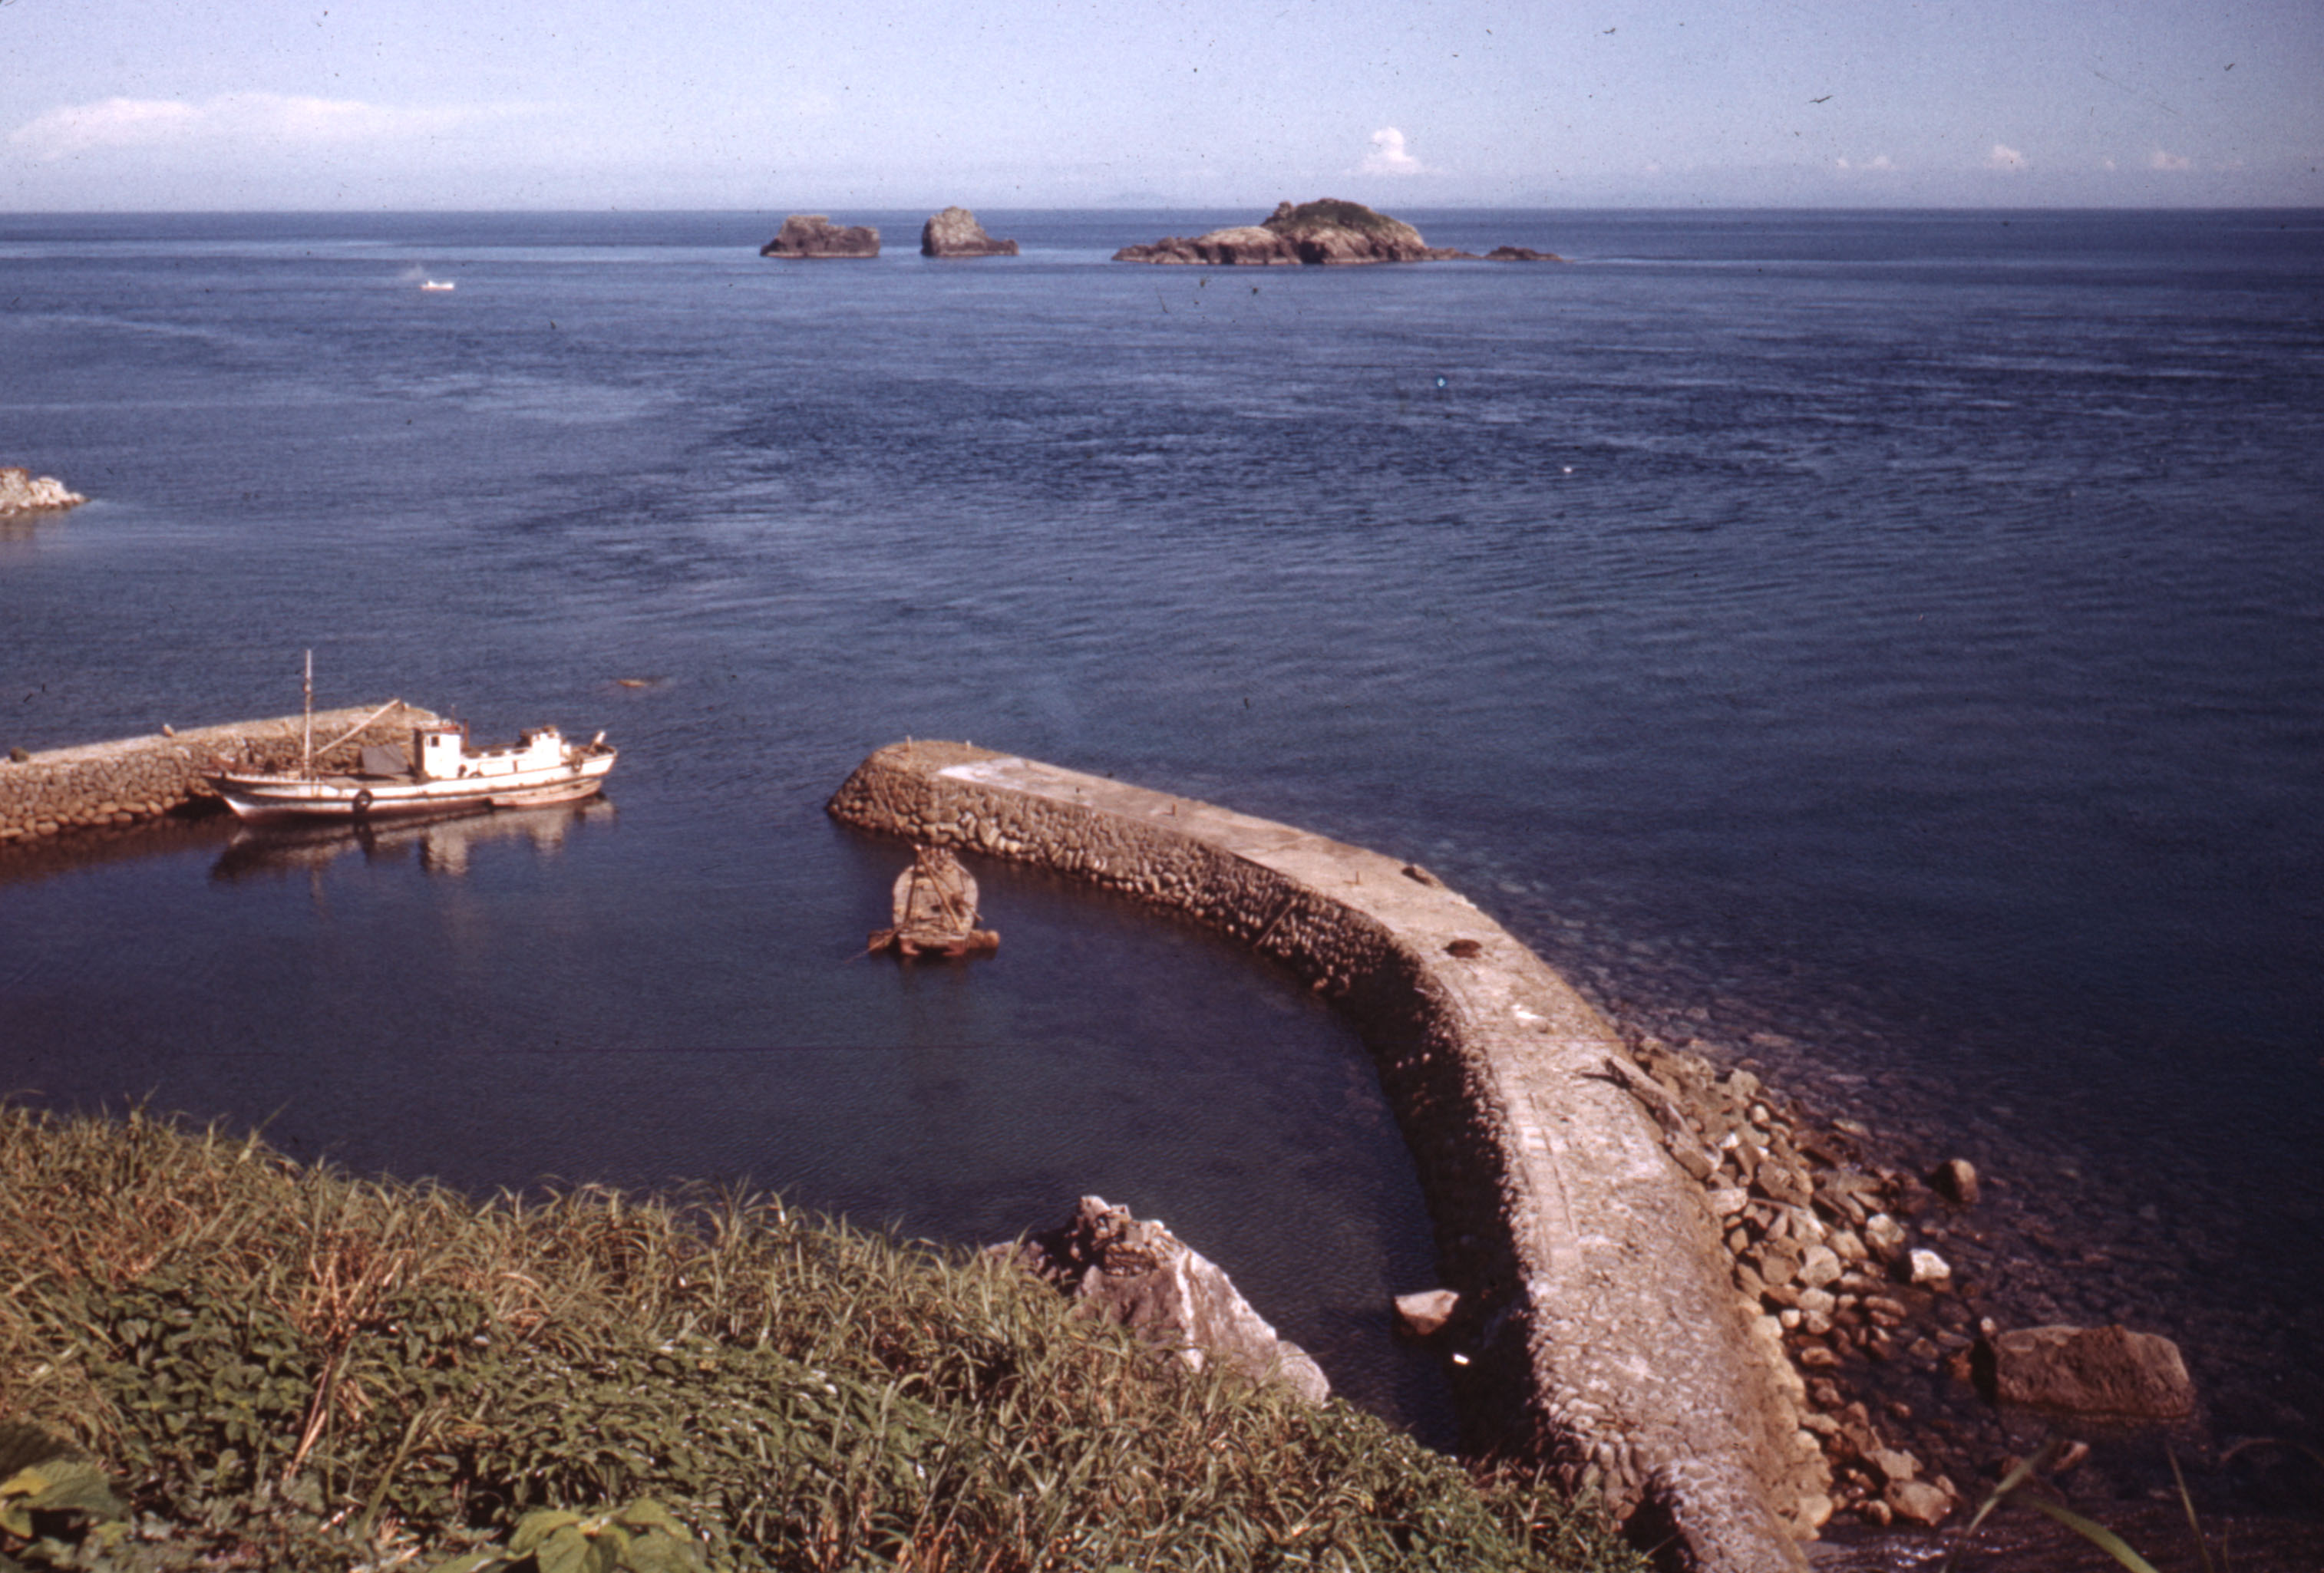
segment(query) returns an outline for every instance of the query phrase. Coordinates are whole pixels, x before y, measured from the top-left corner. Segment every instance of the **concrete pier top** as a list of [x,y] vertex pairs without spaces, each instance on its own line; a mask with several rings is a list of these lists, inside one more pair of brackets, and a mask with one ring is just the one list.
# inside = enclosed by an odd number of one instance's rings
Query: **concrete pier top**
[[1436,1222],[1443,1270],[1462,1298],[1456,1382],[1477,1444],[1552,1461],[1571,1487],[1597,1491],[1643,1541],[1667,1541],[1685,1567],[1749,1573],[1804,1568],[1800,1545],[1829,1514],[1828,1477],[1815,1439],[1798,1426],[1797,1384],[1774,1327],[1738,1300],[1708,1206],[1608,1062],[1626,1052],[1611,1026],[1558,974],[1471,903],[1418,866],[1225,808],[954,742],[893,744],[865,759],[828,805],[835,817],[864,828],[1043,866],[1185,912],[1280,962],[1351,1016],[1363,1031],[1403,1125]]

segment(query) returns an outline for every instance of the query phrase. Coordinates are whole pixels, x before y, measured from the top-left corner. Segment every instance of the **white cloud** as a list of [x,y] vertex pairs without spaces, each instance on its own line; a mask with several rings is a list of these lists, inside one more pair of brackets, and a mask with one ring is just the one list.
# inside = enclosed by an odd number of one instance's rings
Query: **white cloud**
[[55,109],[13,130],[6,141],[35,160],[49,161],[96,151],[199,143],[219,143],[291,148],[383,141],[438,133],[476,121],[527,112],[530,106],[412,107],[260,93],[225,95],[199,102],[115,98]]
[[2015,149],[1997,142],[1987,157],[1986,167],[1997,170],[2013,170],[2024,168],[2026,162],[2025,155]]
[[1887,155],[1882,154],[1857,164],[1844,156],[1835,160],[1836,166],[1842,170],[1891,171],[1897,168]]
[[1359,167],[1360,172],[1368,174],[1414,175],[1430,171],[1407,151],[1406,135],[1397,127],[1384,127],[1371,133],[1372,151],[1366,155]]
[[2151,156],[2147,166],[2153,170],[2185,170],[2193,168],[2192,158],[2173,154],[2157,148]]

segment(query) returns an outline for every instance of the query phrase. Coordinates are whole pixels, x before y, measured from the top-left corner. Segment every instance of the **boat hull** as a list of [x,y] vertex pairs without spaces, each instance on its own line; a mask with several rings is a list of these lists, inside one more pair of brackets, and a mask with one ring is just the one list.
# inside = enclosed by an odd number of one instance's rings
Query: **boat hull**
[[583,753],[556,767],[451,779],[415,781],[333,776],[309,777],[279,773],[224,773],[211,777],[211,784],[235,815],[246,820],[307,819],[359,819],[483,811],[496,807],[532,807],[583,800],[598,793],[617,756],[615,750]]

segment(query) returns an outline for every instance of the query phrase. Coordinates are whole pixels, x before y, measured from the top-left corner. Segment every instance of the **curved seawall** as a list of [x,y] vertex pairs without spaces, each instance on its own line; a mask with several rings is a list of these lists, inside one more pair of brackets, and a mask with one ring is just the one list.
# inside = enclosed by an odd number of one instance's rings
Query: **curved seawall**
[[828,805],[835,818],[863,828],[1052,868],[1186,913],[1289,968],[1360,1025],[1401,1119],[1436,1222],[1441,1262],[1462,1304],[1456,1384],[1478,1444],[1552,1460],[1570,1486],[1597,1489],[1644,1542],[1670,1540],[1686,1567],[1748,1573],[1806,1567],[1798,1544],[1830,1510],[1816,1440],[1799,1428],[1781,1348],[1737,1296],[1709,1208],[1607,1062],[1625,1053],[1612,1028],[1537,956],[1425,869],[1276,823],[955,742],[920,741],[883,748],[862,764]]

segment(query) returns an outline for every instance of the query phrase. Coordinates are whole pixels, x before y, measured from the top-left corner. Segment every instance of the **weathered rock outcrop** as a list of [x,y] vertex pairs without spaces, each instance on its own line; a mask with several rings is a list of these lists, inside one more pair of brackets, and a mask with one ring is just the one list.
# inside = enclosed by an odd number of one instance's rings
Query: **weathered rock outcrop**
[[1016,240],[997,240],[990,237],[970,210],[953,205],[930,216],[924,225],[921,238],[921,254],[933,258],[968,258],[1019,254]]
[[1505,244],[1495,248],[1485,254],[1483,260],[1493,261],[1538,262],[1563,262],[1567,260],[1554,253],[1541,252],[1531,248]]
[[1116,253],[1113,260],[1159,263],[1248,265],[1342,264],[1464,258],[1471,253],[1428,246],[1416,228],[1357,203],[1328,198],[1296,206],[1286,201],[1261,225],[1230,227],[1193,238],[1169,237],[1148,245],[1131,245]]
[[67,509],[88,501],[85,497],[68,489],[62,483],[51,476],[35,478],[23,467],[0,467],[0,514]]
[[877,257],[881,247],[878,229],[866,225],[838,226],[824,215],[792,215],[787,217],[779,234],[760,250],[762,256],[781,259],[862,259]]
[[1177,1238],[1158,1220],[1143,1220],[1096,1196],[1084,1196],[1065,1225],[1003,1250],[1073,1296],[1199,1370],[1214,1362],[1256,1381],[1280,1385],[1308,1403],[1322,1403],[1331,1386],[1323,1372],[1298,1346],[1285,1339],[1240,1294],[1224,1271]]

